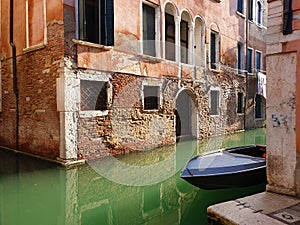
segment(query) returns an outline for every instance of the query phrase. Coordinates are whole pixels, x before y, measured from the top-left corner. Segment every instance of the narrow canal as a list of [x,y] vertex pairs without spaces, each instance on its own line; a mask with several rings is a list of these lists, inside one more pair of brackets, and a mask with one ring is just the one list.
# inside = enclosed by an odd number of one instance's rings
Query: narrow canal
[[98,160],[76,168],[65,169],[47,162],[1,149],[0,154],[0,225],[7,225],[150,225],[207,225],[206,209],[209,205],[255,193],[264,191],[265,184],[245,188],[217,190],[200,190],[179,178],[180,171],[184,164],[192,155],[218,147],[226,147],[250,144],[265,144],[265,129],[256,129],[219,138],[201,141],[182,141],[175,146],[161,148],[154,151],[140,152],[120,157],[116,160]]

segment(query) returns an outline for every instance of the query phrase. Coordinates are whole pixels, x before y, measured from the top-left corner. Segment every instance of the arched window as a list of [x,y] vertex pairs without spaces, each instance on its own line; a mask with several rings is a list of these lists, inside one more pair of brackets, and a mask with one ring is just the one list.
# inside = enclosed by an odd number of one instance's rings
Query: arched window
[[204,66],[205,64],[205,46],[204,48],[205,42],[204,44],[205,36],[205,26],[203,20],[199,17],[197,17],[195,21],[194,36],[194,61],[196,66]]
[[218,69],[218,65],[220,61],[220,36],[219,29],[216,24],[212,24],[211,26],[210,35],[210,68],[213,69]]
[[262,6],[261,2],[258,1],[257,4],[257,24],[261,25],[262,23]]
[[190,61],[189,53],[192,51],[189,51],[191,46],[190,45],[190,32],[189,28],[191,23],[190,15],[186,11],[182,13],[180,24],[180,40],[181,52],[180,50],[181,56],[181,62],[185,63],[189,63]]
[[175,18],[176,12],[175,8],[171,3],[167,3],[165,7],[165,58],[168,60],[176,61],[176,47],[175,49],[176,43],[176,35]]

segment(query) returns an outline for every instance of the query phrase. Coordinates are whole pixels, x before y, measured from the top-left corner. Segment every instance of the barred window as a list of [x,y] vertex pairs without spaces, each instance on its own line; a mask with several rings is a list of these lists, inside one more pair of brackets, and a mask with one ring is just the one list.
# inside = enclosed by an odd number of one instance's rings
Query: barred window
[[101,110],[105,110],[108,108],[107,105],[107,90],[108,84],[107,82],[99,81],[81,80],[80,83],[81,103],[80,102],[81,110],[84,111]]

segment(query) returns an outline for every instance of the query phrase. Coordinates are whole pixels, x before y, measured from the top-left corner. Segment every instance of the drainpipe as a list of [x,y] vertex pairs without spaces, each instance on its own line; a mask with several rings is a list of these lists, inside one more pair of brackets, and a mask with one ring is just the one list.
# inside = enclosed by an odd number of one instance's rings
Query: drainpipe
[[244,130],[246,130],[246,122],[247,114],[246,116],[247,110],[248,92],[248,56],[249,38],[249,13],[250,1],[252,0],[247,0],[246,20],[246,61],[245,65],[246,69],[246,79],[245,94],[245,98],[244,115]]
[[16,134],[15,132],[16,138],[15,142],[16,140],[15,146],[16,144],[16,150],[19,150],[19,95],[17,81],[18,81],[17,76],[17,70],[16,51],[16,47],[13,41],[14,41],[14,33],[13,29],[14,21],[14,1],[12,0],[10,0],[10,43],[12,50],[12,57],[13,81],[13,89],[16,99]]

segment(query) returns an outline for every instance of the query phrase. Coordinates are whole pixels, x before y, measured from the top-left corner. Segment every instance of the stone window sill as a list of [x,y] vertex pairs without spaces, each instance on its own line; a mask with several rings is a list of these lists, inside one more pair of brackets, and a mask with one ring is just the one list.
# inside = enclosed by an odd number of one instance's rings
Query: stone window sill
[[103,116],[107,116],[109,112],[108,110],[105,110],[101,111],[80,111],[79,113],[79,117],[82,118],[90,118]]
[[90,47],[97,48],[103,50],[109,51],[113,49],[113,47],[111,46],[107,46],[99,44],[97,44],[93,43],[80,40],[73,39],[73,41],[72,39],[73,43],[76,43],[74,44]]
[[46,47],[46,44],[44,43],[40,43],[42,44],[38,44],[33,46],[27,47],[23,49],[24,53],[26,53],[42,49]]

